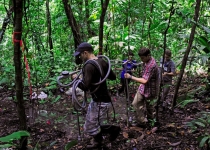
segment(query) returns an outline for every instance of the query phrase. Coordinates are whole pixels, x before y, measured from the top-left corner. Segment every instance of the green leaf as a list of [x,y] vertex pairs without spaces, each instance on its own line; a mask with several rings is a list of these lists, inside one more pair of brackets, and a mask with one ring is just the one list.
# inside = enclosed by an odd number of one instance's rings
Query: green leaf
[[57,99],[55,99],[51,102],[52,104],[57,102],[61,97],[59,94],[56,98]]
[[190,99],[188,100],[184,100],[181,102],[179,104],[181,108],[185,107],[187,104],[195,102],[198,102],[199,100]]
[[210,34],[210,29],[206,27],[201,25],[202,28],[209,34]]
[[203,147],[206,142],[209,138],[210,137],[206,136],[205,137],[204,136],[200,142],[199,147]]
[[[208,142],[209,147],[210,145],[210,141],[209,139]],[[209,138],[210,139],[210,135]]]
[[43,104],[47,102],[46,100],[42,99],[38,101],[40,104]]
[[55,85],[51,85],[47,87],[46,88],[46,89],[51,90],[56,89],[58,87]]
[[[0,145],[0,150],[4,150],[6,148],[8,148],[14,145],[10,144],[2,144],[4,145]],[[1,149],[1,148],[2,148],[3,149]]]
[[15,132],[7,136],[0,138],[0,141],[3,142],[11,142],[13,140],[17,140],[21,138],[23,136],[30,136],[30,133],[26,131],[19,131]]
[[150,29],[150,33],[151,32],[157,28],[161,28],[162,30],[163,26],[164,28],[167,23],[168,25],[168,22],[167,21],[164,21],[160,22],[156,22],[156,23],[151,25]]
[[205,127],[205,126],[206,125],[201,122],[196,122],[194,123],[200,126]]
[[69,150],[78,143],[76,142],[78,141],[74,140],[70,142],[67,144],[66,143],[65,150]]
[[205,125],[206,121],[206,120],[202,118],[198,118],[198,121],[204,123]]
[[52,147],[54,145],[56,145],[54,144],[58,142],[56,141],[52,141],[54,142],[50,143],[50,147]]
[[55,80],[51,82],[50,81],[49,85],[57,85],[57,81]]
[[205,37],[201,36],[198,38],[198,42],[202,45],[206,47],[206,49],[202,49],[206,52],[204,53],[210,53],[210,44],[209,44],[207,39]]
[[208,118],[207,121],[208,124],[210,124],[210,118]]
[[0,85],[3,84],[7,83],[8,82],[9,82],[8,78],[4,78],[0,80]]

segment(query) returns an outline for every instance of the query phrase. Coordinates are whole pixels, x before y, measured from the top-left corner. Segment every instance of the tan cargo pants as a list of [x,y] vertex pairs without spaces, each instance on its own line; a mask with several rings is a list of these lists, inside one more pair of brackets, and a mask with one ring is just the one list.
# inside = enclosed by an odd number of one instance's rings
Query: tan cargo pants
[[154,98],[149,98],[149,99],[144,97],[144,96],[140,94],[139,89],[136,94],[132,103],[133,106],[135,111],[136,111],[136,119],[137,123],[142,124],[147,122],[149,122],[147,121],[151,119],[151,120],[155,119],[155,109],[156,101],[155,103]]

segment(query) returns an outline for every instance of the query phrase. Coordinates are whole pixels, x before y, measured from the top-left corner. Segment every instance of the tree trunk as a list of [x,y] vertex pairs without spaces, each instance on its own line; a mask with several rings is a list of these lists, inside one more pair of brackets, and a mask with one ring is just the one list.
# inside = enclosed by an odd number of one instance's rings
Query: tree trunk
[[10,18],[13,12],[13,7],[11,7],[7,13],[7,15],[4,19],[2,26],[2,29],[0,31],[0,44],[3,39],[4,34],[7,27],[10,22]]
[[49,43],[49,46],[51,57],[50,56],[52,67],[51,65],[50,74],[53,78],[54,74],[52,71],[54,68],[54,64],[53,66],[54,62],[54,58],[53,47],[52,36],[51,21],[51,16],[49,6],[49,0],[46,0],[46,12],[47,22],[48,36],[48,42],[47,46]]
[[[22,17],[23,13],[22,11],[23,1],[21,0],[15,0],[14,3],[14,55],[15,73],[15,87],[17,103],[17,107],[20,124],[20,130],[27,130],[26,119],[25,109],[24,105],[23,94],[23,85],[22,74],[22,70],[21,61],[22,53],[20,49],[21,44],[22,26]],[[25,137],[21,137],[20,142],[20,149],[22,150],[26,150],[27,142],[27,138]]]
[[106,12],[109,2],[109,0],[105,0],[105,2],[102,1],[104,0],[101,0],[102,12],[100,18],[99,34],[99,55],[102,55],[103,45],[103,33],[104,19]]
[[[147,16],[147,0],[142,0],[141,3],[143,7],[142,9],[144,10],[142,11],[144,14],[142,20],[143,20],[142,23],[141,38],[142,37],[144,36],[144,32],[145,28],[144,28]],[[141,43],[140,41],[141,45],[140,43],[141,47],[140,45],[141,48],[143,44],[143,38],[140,39]]]
[[[184,68],[185,69],[188,58],[188,56],[191,50],[193,41],[194,40],[194,36],[196,28],[196,24],[193,24],[192,26],[189,42],[186,50],[182,61],[180,73],[178,77],[177,83],[175,89],[175,91],[173,99],[173,105],[172,110],[176,104],[176,101],[178,93],[179,87],[181,83],[184,72]],[[194,17],[194,21],[197,23],[199,15],[200,6],[201,0],[196,0],[196,4]]]
[[[152,22],[152,20],[150,16],[149,18],[148,31],[148,45],[150,49],[151,47],[151,37],[150,30]],[[150,15],[152,15],[154,6],[154,4],[152,0],[150,7]]]
[[86,10],[85,14],[86,18],[87,30],[88,34],[87,37],[89,38],[96,35],[94,31],[92,30],[91,29],[90,24],[90,20],[88,19],[90,16],[89,8],[88,7],[89,5],[88,0],[85,0],[85,12]]
[[63,0],[64,7],[66,15],[67,15],[68,21],[72,31],[74,39],[75,48],[76,50],[77,46],[81,43],[81,38],[79,29],[76,21],[72,11],[71,7],[69,3],[71,3],[67,0]]
[[[46,0],[46,8],[47,22],[48,36],[48,42],[50,50],[54,49],[53,48],[52,37],[51,20],[51,17],[49,7],[49,0]],[[52,57],[53,57],[53,52],[51,50]]]

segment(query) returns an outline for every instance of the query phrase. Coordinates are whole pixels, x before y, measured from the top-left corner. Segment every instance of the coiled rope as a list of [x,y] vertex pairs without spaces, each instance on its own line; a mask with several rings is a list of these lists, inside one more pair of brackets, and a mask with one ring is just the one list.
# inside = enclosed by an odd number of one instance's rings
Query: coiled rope
[[[80,70],[69,73],[68,71],[63,71],[61,76],[57,77],[57,82],[60,86],[65,87],[72,86],[72,104],[74,108],[78,111],[79,111],[85,108],[87,103],[86,93],[85,92],[85,96],[82,102],[79,102],[78,98],[77,97],[76,89],[77,89],[79,84],[81,83],[84,84],[80,78],[78,77],[80,77],[82,73],[82,69]],[[93,60],[87,60],[83,66],[83,69],[87,64],[91,64],[98,68],[98,69],[100,73],[100,77],[99,82],[95,83],[93,83],[91,84],[97,86],[94,90],[89,93],[92,94],[96,92],[100,86],[108,77],[110,73],[111,68],[111,64],[109,59],[108,57],[103,55],[99,55],[98,58],[105,58],[107,60],[108,64],[108,70],[104,78],[102,80],[102,77],[103,73],[101,68],[97,61]],[[76,78],[71,82],[67,84],[63,84],[59,81],[62,79],[67,78],[71,75],[76,73],[79,72]],[[113,108],[114,110],[114,107]]]

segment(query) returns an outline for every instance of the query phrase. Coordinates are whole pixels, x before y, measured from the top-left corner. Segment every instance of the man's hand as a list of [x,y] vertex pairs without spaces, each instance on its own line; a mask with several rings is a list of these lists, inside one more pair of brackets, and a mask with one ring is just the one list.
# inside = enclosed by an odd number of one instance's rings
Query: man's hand
[[71,79],[74,80],[78,75],[76,73],[71,75]]
[[131,75],[129,73],[125,73],[124,76],[126,78],[131,78]]
[[165,72],[161,75],[164,76],[169,75],[167,74],[169,73]]

